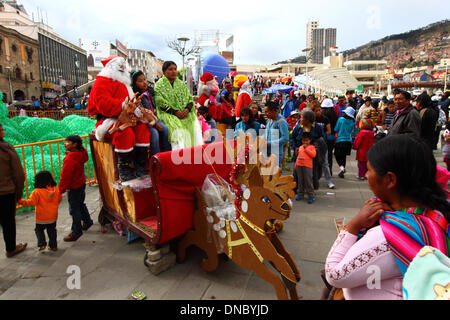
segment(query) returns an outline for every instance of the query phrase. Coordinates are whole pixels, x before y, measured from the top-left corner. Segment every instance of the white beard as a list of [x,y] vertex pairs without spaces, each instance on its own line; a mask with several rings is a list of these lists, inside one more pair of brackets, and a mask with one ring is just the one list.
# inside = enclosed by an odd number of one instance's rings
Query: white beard
[[99,75],[100,76],[114,80],[119,82],[125,85],[127,88],[130,98],[133,97],[134,93],[131,87],[131,78],[127,69],[126,68],[124,72],[120,71],[120,67],[122,64],[119,59],[116,61],[114,60],[107,64],[108,65],[104,68],[103,68]]

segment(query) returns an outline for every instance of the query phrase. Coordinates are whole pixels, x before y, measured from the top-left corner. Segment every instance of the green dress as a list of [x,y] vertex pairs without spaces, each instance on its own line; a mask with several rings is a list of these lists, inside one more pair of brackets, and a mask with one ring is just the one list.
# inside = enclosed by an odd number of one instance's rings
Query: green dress
[[187,105],[190,103],[194,104],[193,98],[190,93],[188,88],[182,81],[177,78],[172,85],[164,75],[156,84],[154,89],[155,93],[155,101],[159,119],[165,123],[169,130],[169,141],[172,145],[172,149],[176,150],[198,146],[203,144],[202,133],[200,125],[197,117],[195,105],[193,106],[187,118],[181,119],[165,111],[170,108],[176,111],[184,111]]

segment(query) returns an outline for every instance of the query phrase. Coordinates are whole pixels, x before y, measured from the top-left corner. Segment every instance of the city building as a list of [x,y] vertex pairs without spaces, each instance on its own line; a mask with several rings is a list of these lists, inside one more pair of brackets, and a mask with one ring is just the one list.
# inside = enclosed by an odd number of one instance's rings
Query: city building
[[139,70],[143,72],[149,82],[154,83],[156,79],[162,77],[162,67],[158,64],[158,60],[152,52],[144,50],[134,49],[128,49],[128,63],[132,72],[138,71]]
[[8,1],[1,1],[0,10],[0,24],[7,28],[13,29],[21,34],[38,41],[39,63],[39,76],[41,83],[41,91],[44,97],[52,98],[59,94],[63,94],[71,90],[75,87],[87,83],[88,79],[86,51],[71,43],[63,39],[48,25],[44,22],[42,18],[37,22],[30,18],[23,6],[19,4],[14,0]]
[[87,59],[88,73],[88,77],[89,81],[93,81],[103,68],[101,61],[111,56],[119,56],[124,58],[128,62],[127,58],[128,56],[128,51],[127,47],[118,40],[114,43],[108,40],[90,39],[79,39],[79,47],[86,51]]
[[317,29],[319,26],[319,21],[309,21],[307,25],[306,48],[312,48],[313,44],[313,30]]
[[331,47],[336,47],[336,42],[337,30],[333,28],[321,29],[323,28],[312,29],[312,44],[311,48],[313,49],[312,63],[322,64],[325,57],[329,55],[329,51]]
[[347,69],[351,75],[357,79],[360,85],[362,85],[364,89],[373,88],[378,88],[381,84],[381,80],[388,72],[387,65],[387,61],[383,60],[372,60],[368,61],[358,60],[344,62],[344,65]]
[[32,100],[33,97],[39,97],[41,93],[39,73],[38,44],[36,40],[25,36],[14,30],[0,26],[0,90],[3,94],[3,101],[10,103],[14,101]]

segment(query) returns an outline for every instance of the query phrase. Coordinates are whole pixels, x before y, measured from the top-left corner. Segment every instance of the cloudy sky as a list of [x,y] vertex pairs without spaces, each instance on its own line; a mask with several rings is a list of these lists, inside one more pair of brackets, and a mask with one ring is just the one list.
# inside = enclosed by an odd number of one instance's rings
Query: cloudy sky
[[448,18],[447,0],[375,0],[371,1],[357,0],[332,1],[328,0],[286,0],[282,1],[268,0],[227,1],[195,0],[191,1],[179,0],[159,1],[149,0],[75,0],[18,0],[37,21],[38,8],[44,12],[44,17],[59,35],[77,45],[80,38],[115,41],[117,39],[131,48],[150,50],[164,60],[182,60],[167,48],[166,41],[177,36],[185,36],[193,38],[196,30],[219,29],[222,33],[234,35],[235,59],[238,64],[270,64],[298,56],[306,45],[306,25],[309,20],[320,20],[320,27],[337,27],[337,45],[340,50],[351,49],[389,35],[408,31]]

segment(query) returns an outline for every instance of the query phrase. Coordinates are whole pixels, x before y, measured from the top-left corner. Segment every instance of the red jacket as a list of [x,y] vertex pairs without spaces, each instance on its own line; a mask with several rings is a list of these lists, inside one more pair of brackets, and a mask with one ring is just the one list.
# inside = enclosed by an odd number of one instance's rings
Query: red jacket
[[88,160],[88,155],[86,150],[82,151],[77,151],[69,152],[66,156],[63,162],[63,168],[59,185],[59,189],[61,193],[65,193],[69,189],[76,189],[80,188],[86,184],[86,179],[84,171],[84,165]]
[[288,124],[289,130],[292,130],[296,125],[298,121],[299,120],[292,117],[288,117],[287,119],[286,117],[286,120]]
[[101,76],[97,76],[97,77],[91,92],[88,103],[88,111],[90,115],[96,115],[101,114],[108,118],[119,116],[122,111],[122,104],[127,97],[131,99],[127,86],[120,82]]
[[250,96],[246,93],[243,93],[238,96],[238,97],[235,108],[235,114],[236,118],[240,118],[240,113],[243,108],[248,107],[252,102],[253,101]]
[[372,147],[375,143],[375,136],[373,131],[371,130],[361,130],[359,134],[357,136],[354,142],[353,149],[357,150],[357,155],[356,159],[357,161],[366,162],[368,161],[367,157],[367,153]]

